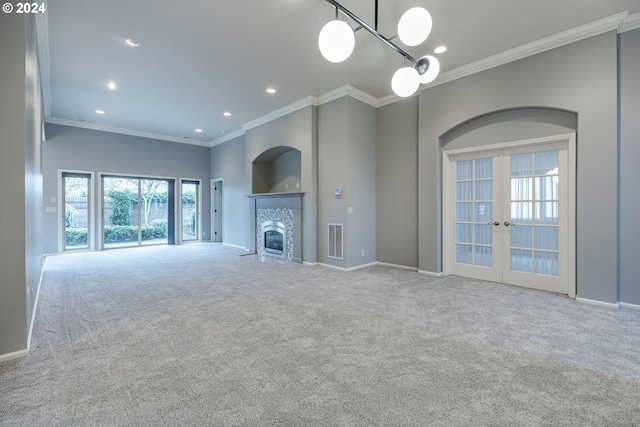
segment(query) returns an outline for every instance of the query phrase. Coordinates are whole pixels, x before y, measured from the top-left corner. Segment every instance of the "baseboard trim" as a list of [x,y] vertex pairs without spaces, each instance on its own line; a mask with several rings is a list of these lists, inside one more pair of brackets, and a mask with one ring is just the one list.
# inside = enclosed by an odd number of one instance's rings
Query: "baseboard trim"
[[579,302],[594,305],[610,308],[618,309],[618,304],[616,303],[611,303],[595,300],[588,299],[584,298],[576,297],[575,301]]
[[302,264],[308,266],[317,266],[318,264],[319,263],[313,262],[302,261]]
[[32,313],[31,317],[31,321],[29,327],[29,331],[27,339],[27,351],[30,351],[31,347],[31,342],[32,336],[35,320],[38,304],[39,299],[39,295],[41,287],[44,269],[44,265],[41,271],[39,282],[34,300]]
[[232,247],[240,249],[242,249],[246,252],[251,252],[251,250],[243,246],[236,245],[224,242],[222,244],[226,246]]
[[618,306],[621,308],[627,308],[631,309],[640,310],[640,305],[633,304],[621,302],[618,302]]
[[417,270],[419,274],[422,274],[434,277],[443,277],[443,273],[441,272],[437,273],[418,269],[419,270]]
[[27,356],[29,353],[29,349],[24,349],[26,350],[22,350],[2,355],[0,355],[0,362],[2,362],[18,358]]
[[321,263],[317,263],[318,266],[326,267],[329,268],[345,272],[349,272],[358,270],[370,267],[375,266],[379,263],[375,262],[372,262],[372,263],[365,264],[348,268],[336,266],[328,264]]
[[377,262],[376,265],[384,267],[400,269],[412,271],[417,272],[419,268],[408,266],[395,264],[383,262]]

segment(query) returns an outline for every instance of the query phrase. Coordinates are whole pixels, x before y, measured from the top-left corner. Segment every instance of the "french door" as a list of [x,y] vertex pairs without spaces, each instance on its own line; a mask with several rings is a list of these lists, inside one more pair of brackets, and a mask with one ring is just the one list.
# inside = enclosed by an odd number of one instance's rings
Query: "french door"
[[200,234],[200,181],[183,179],[181,182],[181,214],[182,222],[181,239],[183,242],[192,241],[198,241]]
[[448,231],[447,236],[449,272],[452,274],[567,294],[575,297],[575,286],[573,270],[573,204],[572,153],[569,140],[456,154],[450,154],[448,177]]
[[64,201],[63,224],[63,230],[62,249],[65,251],[83,249],[89,249],[91,245],[91,203],[92,175],[89,173],[67,172],[61,172],[62,184],[61,188],[62,192],[62,200]]

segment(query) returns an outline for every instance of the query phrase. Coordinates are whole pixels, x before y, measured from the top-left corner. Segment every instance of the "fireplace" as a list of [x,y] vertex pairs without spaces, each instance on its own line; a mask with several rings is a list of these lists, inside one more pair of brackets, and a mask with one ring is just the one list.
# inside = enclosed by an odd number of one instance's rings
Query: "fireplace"
[[261,228],[263,247],[264,252],[285,258],[286,258],[286,245],[287,239],[286,226],[282,222],[272,220],[268,221],[261,222]]
[[302,262],[302,199],[303,193],[268,193],[248,195],[252,200],[251,216],[253,224],[255,247],[255,253],[261,256],[276,258],[285,262]]

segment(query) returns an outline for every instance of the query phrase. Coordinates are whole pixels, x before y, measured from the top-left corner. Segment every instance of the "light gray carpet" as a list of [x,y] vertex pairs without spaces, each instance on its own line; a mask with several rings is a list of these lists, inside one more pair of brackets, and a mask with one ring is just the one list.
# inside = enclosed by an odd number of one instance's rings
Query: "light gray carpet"
[[0,364],[0,426],[184,425],[386,425],[625,426],[640,425],[640,310],[616,310],[578,303],[556,295],[473,280],[429,277],[405,270],[375,267],[349,273],[240,255],[241,250],[207,243],[63,255],[47,258],[30,356]]

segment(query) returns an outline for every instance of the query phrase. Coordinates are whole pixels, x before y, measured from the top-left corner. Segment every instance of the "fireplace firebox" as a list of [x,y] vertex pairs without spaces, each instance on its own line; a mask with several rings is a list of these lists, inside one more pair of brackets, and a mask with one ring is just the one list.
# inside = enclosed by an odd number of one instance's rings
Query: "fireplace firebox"
[[286,227],[282,222],[276,221],[266,221],[261,224],[261,228],[264,238],[263,237],[264,251],[267,253],[279,256],[286,259]]

